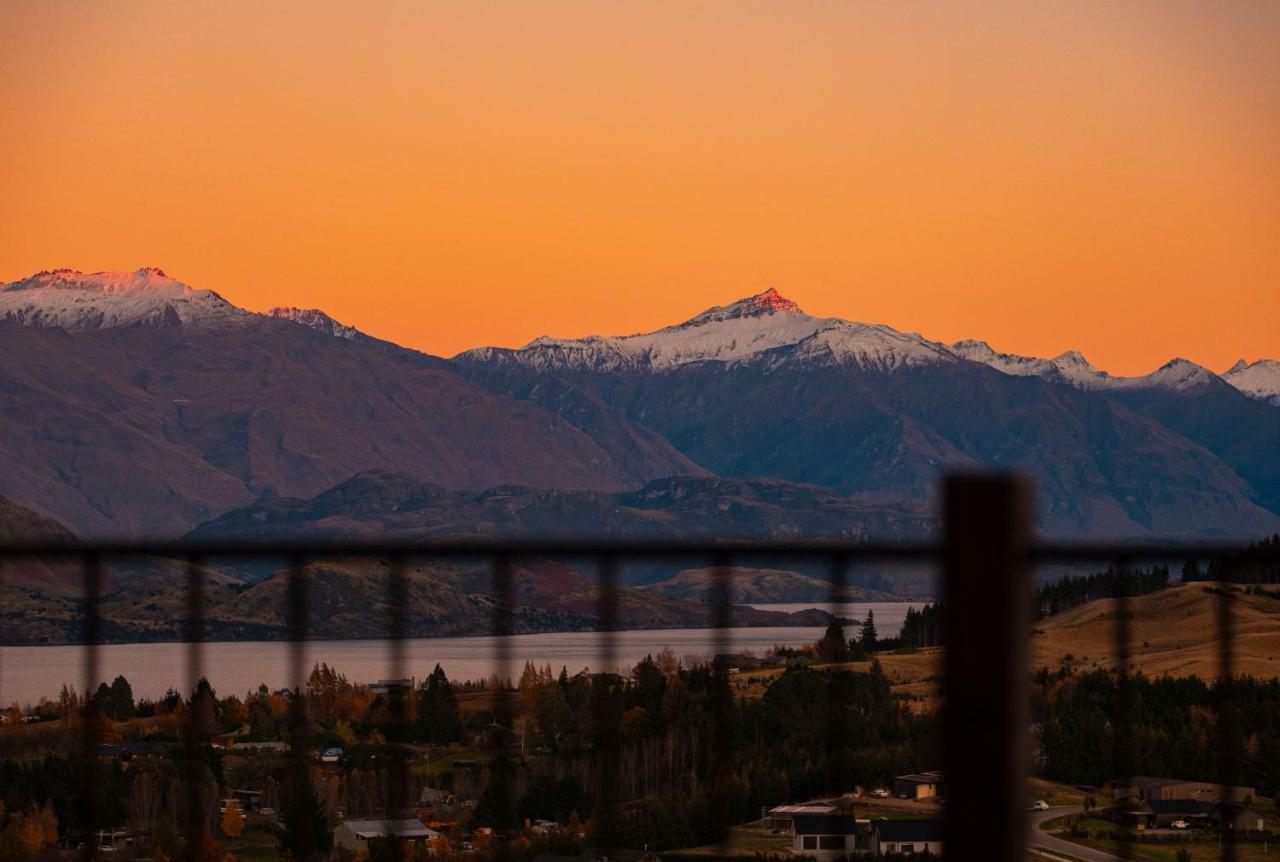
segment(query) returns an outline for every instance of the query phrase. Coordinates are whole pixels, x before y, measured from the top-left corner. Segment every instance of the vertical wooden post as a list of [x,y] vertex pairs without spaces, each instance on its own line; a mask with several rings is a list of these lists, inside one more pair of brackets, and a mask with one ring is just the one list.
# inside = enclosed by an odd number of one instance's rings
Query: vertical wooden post
[[1029,715],[1027,644],[1030,612],[1030,547],[1032,527],[1030,484],[1015,476],[999,474],[952,477],[946,481],[944,503],[945,698],[943,708],[946,782],[945,853],[949,858],[1012,862],[1026,858],[1027,794]]

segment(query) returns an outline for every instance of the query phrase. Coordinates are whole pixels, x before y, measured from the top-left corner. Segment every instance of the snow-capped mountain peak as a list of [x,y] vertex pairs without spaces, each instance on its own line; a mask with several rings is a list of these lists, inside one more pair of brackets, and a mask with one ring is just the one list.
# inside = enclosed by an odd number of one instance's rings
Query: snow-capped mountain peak
[[1055,365],[1059,367],[1069,367],[1092,371],[1099,371],[1080,352],[1073,350],[1068,350],[1059,355],[1052,360]]
[[1280,361],[1269,359],[1261,359],[1249,364],[1242,358],[1223,375],[1223,379],[1242,392],[1255,398],[1280,406]]
[[288,320],[335,337],[353,340],[363,337],[363,333],[354,327],[339,322],[321,310],[313,308],[308,309],[278,306],[267,311],[266,316],[274,318]]
[[146,267],[133,271],[110,271],[86,273],[70,269],[58,269],[41,272],[21,280],[0,284],[0,319],[32,326],[57,327],[73,330],[109,328],[136,325],[192,324],[227,318],[246,313],[227,302],[214,291],[195,289],[168,276],[158,267]]
[[804,361],[849,364],[876,370],[890,370],[904,366],[957,361],[950,349],[915,334],[899,332],[887,326],[858,323],[835,318],[817,318],[804,313],[799,306],[772,288],[726,305],[713,307],[681,323],[652,332],[618,337],[589,336],[572,340],[541,336],[517,351],[483,348],[467,351],[454,358],[461,362],[511,362],[531,368],[606,371],[635,370],[664,370],[699,362],[739,363]]
[[1183,358],[1179,357],[1171,360],[1152,373],[1143,377],[1129,379],[1128,385],[1148,388],[1155,387],[1179,390],[1193,388],[1218,378],[1215,374],[1202,366]]

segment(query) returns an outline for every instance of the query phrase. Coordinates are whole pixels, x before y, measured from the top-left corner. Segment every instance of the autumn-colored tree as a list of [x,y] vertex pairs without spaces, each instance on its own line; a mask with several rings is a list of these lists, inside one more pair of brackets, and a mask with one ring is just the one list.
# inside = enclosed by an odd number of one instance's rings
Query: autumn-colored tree
[[0,728],[0,732],[6,739],[16,743],[26,736],[26,727],[24,717],[19,706],[15,703],[5,713],[3,717],[3,724]]
[[237,800],[229,800],[223,812],[220,822],[220,828],[225,835],[231,838],[236,838],[243,832],[245,821]]
[[0,804],[0,859],[20,859],[33,858],[57,842],[57,820],[49,803],[39,808],[33,806],[25,811],[16,810],[6,815],[4,805]]
[[348,747],[353,745],[357,742],[358,738],[349,721],[345,719],[340,719],[335,723],[334,730],[334,734],[343,745]]

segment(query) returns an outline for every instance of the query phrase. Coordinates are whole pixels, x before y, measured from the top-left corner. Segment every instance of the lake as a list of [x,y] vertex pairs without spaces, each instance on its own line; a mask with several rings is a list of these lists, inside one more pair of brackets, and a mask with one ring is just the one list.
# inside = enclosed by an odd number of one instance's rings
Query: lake
[[[78,691],[84,688],[83,646],[12,646],[0,648],[0,704],[33,704],[43,697],[56,699],[63,682],[73,684]],[[289,685],[289,643],[273,642],[213,642],[204,644],[204,673],[220,694],[242,694],[264,683],[274,690]],[[159,698],[171,687],[190,691],[190,681],[184,682],[187,648],[183,643],[107,644],[99,647],[100,676],[108,682],[120,673],[129,679],[135,698]],[[484,679],[494,671],[495,636],[408,639],[404,643],[406,673],[422,680],[438,662],[452,680]],[[507,646],[514,665],[510,674],[517,678],[524,661],[551,665],[557,673],[563,665],[572,673],[599,664],[601,634],[593,632],[570,632],[510,636]],[[383,640],[309,641],[306,646],[307,664],[324,661],[354,682],[369,683],[389,676],[388,643]],[[618,632],[616,647],[619,667],[629,667],[650,654],[669,649],[680,658],[712,654],[716,632],[709,629],[675,629]],[[728,634],[732,651],[750,650],[760,655],[774,645],[798,646],[818,639],[824,630],[812,627],[730,628]],[[880,603],[847,603],[843,615],[860,620],[872,609],[881,633],[895,636],[911,603]],[[753,605],[764,609],[799,610],[823,605],[822,604]]]

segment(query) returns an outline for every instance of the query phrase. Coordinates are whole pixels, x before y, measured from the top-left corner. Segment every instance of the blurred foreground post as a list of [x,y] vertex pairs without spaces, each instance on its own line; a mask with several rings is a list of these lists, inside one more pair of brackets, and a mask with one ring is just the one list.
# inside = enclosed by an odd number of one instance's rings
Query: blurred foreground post
[[1029,722],[1027,641],[1030,627],[1029,552],[1032,530],[1030,485],[1008,474],[950,477],[944,491],[944,582],[945,632],[944,745],[947,789],[944,842],[947,857],[1011,862],[1024,859],[1028,801],[1027,784]]

